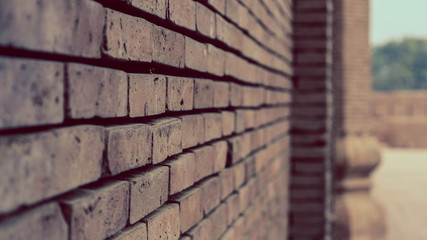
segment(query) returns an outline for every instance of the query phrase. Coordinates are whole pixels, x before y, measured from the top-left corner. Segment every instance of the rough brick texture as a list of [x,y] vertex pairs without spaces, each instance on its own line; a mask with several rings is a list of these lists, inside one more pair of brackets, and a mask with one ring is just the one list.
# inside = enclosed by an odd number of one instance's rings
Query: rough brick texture
[[[289,0],[256,0],[252,1],[224,0],[112,0],[48,1],[0,0],[0,197],[0,239],[116,240],[145,239],[215,240],[220,239],[283,239],[287,234],[290,188],[288,179],[306,179],[298,173],[318,175],[325,167],[302,162],[294,166],[289,163],[291,157],[305,153],[298,148],[292,153],[290,135],[295,128],[307,125],[303,117],[313,112],[325,115],[323,111],[313,107],[296,112],[302,119],[291,125],[291,101],[301,104],[327,102],[320,94],[292,96],[294,84],[310,93],[314,90],[302,83],[314,82],[322,89],[316,78],[330,73],[323,67],[309,68],[321,64],[322,60],[332,61],[320,51],[293,54],[294,50],[307,43],[298,41],[300,35],[315,35],[316,45],[327,31],[300,29],[293,31],[293,21],[300,21],[302,26],[313,18],[301,16],[294,18],[294,8],[301,6]],[[316,142],[318,138],[305,138],[299,135],[292,141]],[[319,119],[315,124],[308,125],[320,130],[327,119]],[[297,178],[290,178],[291,171],[297,171]],[[293,79],[294,72],[305,79]],[[303,65],[293,70],[292,63]],[[313,193],[298,192],[298,197]]]

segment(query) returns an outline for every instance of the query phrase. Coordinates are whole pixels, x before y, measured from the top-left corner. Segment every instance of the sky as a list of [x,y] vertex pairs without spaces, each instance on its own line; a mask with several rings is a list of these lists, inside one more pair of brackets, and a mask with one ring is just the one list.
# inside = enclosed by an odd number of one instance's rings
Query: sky
[[422,37],[427,38],[427,0],[371,0],[371,43],[377,45],[395,39],[400,39],[409,36]]

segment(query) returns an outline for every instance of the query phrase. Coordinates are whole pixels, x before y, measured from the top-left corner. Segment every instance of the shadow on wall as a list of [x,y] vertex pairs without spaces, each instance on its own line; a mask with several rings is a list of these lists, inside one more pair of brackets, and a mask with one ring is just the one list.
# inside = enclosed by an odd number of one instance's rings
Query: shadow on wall
[[371,120],[375,126],[375,130],[379,140],[391,147],[422,148],[427,148],[427,91],[397,91],[387,93],[377,92],[373,94],[371,108]]

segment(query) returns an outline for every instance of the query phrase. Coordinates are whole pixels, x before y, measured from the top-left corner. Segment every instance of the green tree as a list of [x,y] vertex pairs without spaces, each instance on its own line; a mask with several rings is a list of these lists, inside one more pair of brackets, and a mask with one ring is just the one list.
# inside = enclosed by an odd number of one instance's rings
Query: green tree
[[405,89],[427,89],[427,39],[406,38],[398,41],[392,41],[379,46],[374,47],[373,52],[372,64],[373,78],[373,90],[386,91]]

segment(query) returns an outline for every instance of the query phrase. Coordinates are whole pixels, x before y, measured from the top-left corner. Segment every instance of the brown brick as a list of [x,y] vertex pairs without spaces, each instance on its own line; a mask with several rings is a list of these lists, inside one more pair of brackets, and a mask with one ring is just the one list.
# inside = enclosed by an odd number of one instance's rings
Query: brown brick
[[187,232],[188,235],[192,237],[193,240],[211,240],[215,239],[212,237],[212,225],[213,225],[212,221],[208,218],[207,219],[205,218],[195,226]]
[[208,0],[208,3],[221,13],[224,14],[225,14],[225,1],[227,0]]
[[63,0],[52,2],[29,2],[25,0],[19,0],[15,1],[2,1],[2,7],[0,10],[0,16],[8,16],[7,20],[3,20],[1,26],[2,30],[0,33],[0,45],[46,52],[59,53],[69,55],[98,58],[101,56],[100,49],[103,40],[104,18],[104,9],[100,4],[89,0],[85,0],[71,3],[67,0]]
[[70,240],[79,239],[103,239],[112,235],[124,227],[127,223],[129,211],[129,183],[122,181],[115,182],[109,182],[100,187],[95,190],[84,190],[80,191],[74,196],[69,199],[62,201],[62,204],[65,212],[69,219],[70,235]]
[[214,92],[214,82],[210,80],[199,79],[195,79],[194,94],[194,109],[210,108],[213,106]]
[[128,82],[126,72],[80,64],[68,64],[67,67],[68,79],[69,113],[71,118],[91,118],[96,116],[103,117],[119,117],[127,115],[127,102]]
[[180,207],[180,218],[181,232],[185,232],[193,226],[203,218],[202,191],[200,188],[193,188],[183,192],[179,194],[171,201],[178,203]]
[[207,50],[207,45],[203,43],[201,43],[188,37],[185,37],[185,67],[203,72],[207,71],[207,63],[208,59]]
[[110,127],[106,129],[106,136],[108,139],[107,144],[107,156],[109,169],[113,175],[132,169],[152,163],[152,134],[150,125],[142,124],[132,124],[134,125]]
[[201,182],[199,186],[202,190],[202,205],[203,211],[205,215],[209,214],[215,207],[219,205],[220,201],[220,181],[219,177],[214,177],[208,179]]
[[235,233],[233,228],[229,228],[231,229],[227,229],[227,230],[224,234],[220,239],[221,240],[230,240],[239,239],[239,238],[235,236]]
[[132,240],[139,239],[146,240],[147,238],[147,228],[145,223],[143,223],[139,222],[127,228],[120,232],[116,235],[110,240]]
[[23,204],[30,204],[59,194],[81,185],[94,181],[101,176],[102,156],[104,148],[104,133],[102,128],[88,125],[58,129],[45,132],[25,135],[4,136],[0,137],[0,150],[3,159],[0,163],[0,182],[5,183],[0,185],[0,196],[8,196],[0,201],[0,212],[10,211],[18,207]]
[[136,74],[129,74],[129,113],[130,117],[136,117],[156,115],[160,114],[165,112],[166,104],[166,77],[158,75]]
[[214,107],[225,107],[229,106],[230,98],[230,84],[226,82],[214,82]]
[[163,163],[170,168],[170,182],[169,187],[170,191],[169,194],[172,195],[177,193],[191,186],[195,181],[195,175],[196,171],[195,166],[195,157],[194,153],[185,153],[177,156],[177,157],[166,162]]
[[68,227],[60,208],[56,203],[50,203],[28,211],[2,222],[0,225],[0,239],[8,240],[17,239],[32,239],[55,240],[68,240]]
[[238,189],[245,181],[246,180],[245,175],[246,171],[245,168],[245,164],[242,162],[238,164],[233,166],[232,168],[234,172],[234,180],[235,186],[234,184],[235,189]]
[[140,61],[147,62],[152,61],[152,39],[150,35],[153,25],[144,19],[131,16],[109,9],[106,9],[105,46],[103,50],[105,54],[111,57],[126,60]]
[[221,200],[224,200],[227,196],[233,192],[235,184],[234,182],[235,180],[234,172],[233,168],[226,168],[219,173],[221,187],[220,190]]
[[167,201],[168,197],[169,171],[168,167],[164,166],[155,166],[149,170],[140,174],[136,174],[127,179],[130,184],[130,215],[129,222],[132,224],[138,221],[162,205]]
[[247,184],[238,190],[239,200],[239,211],[242,212],[248,207],[250,200],[249,189],[249,185]]
[[263,88],[257,87],[243,87],[243,106],[250,106],[254,107],[262,105],[264,101],[264,93]]
[[214,165],[214,172],[218,172],[225,168],[227,159],[228,145],[226,141],[221,141],[213,144],[212,145],[214,149],[215,162]]
[[211,38],[215,38],[216,34],[215,33],[215,13],[213,12],[209,9],[201,4],[196,2],[196,23],[197,31],[206,36],[208,36]]
[[152,51],[153,61],[163,64],[170,65],[175,67],[184,68],[184,60],[185,52],[184,47],[185,45],[184,36],[180,34],[158,26],[153,26],[151,34],[152,47]]
[[229,146],[229,150],[231,154],[231,164],[235,164],[237,162],[241,160],[242,156],[242,151],[241,153],[242,145],[242,136],[236,136],[229,139],[228,138]]
[[213,139],[220,138],[222,135],[222,117],[220,113],[205,113],[203,114],[202,114],[204,119],[205,135],[205,141],[209,141]]
[[195,180],[196,182],[209,175],[213,173],[214,168],[213,147],[211,146],[206,146],[192,150],[195,154],[195,160],[196,176]]
[[169,0],[169,17],[172,22],[180,26],[187,28],[191,30],[195,30],[196,13],[195,2],[192,0]]
[[196,144],[204,143],[205,139],[204,119],[202,115],[186,115],[180,117],[182,121],[182,145],[183,149],[191,147],[198,145]]
[[125,0],[126,3],[131,5],[144,11],[157,16],[163,19],[167,18],[166,17],[167,1],[168,0],[145,1],[147,0],[133,0],[129,1]]
[[230,111],[223,111],[222,113],[221,111],[222,119],[222,135],[225,136],[229,135],[233,133],[235,129],[235,116],[234,112]]
[[182,124],[181,119],[177,118],[163,118],[152,122],[153,138],[153,163],[156,164],[163,161],[168,157],[181,152],[182,150],[182,146],[181,142],[182,136],[181,128]]
[[167,106],[168,110],[172,111],[193,110],[194,88],[194,81],[192,78],[172,77],[167,77]]
[[225,231],[227,227],[227,206],[226,204],[222,204],[212,212],[209,217],[214,224],[212,224],[212,238],[214,239],[218,239]]
[[235,113],[235,130],[237,133],[241,133],[245,131],[246,127],[245,118],[245,111],[247,111],[242,109],[240,110],[236,110]]
[[45,61],[17,59],[2,57],[0,60],[0,78],[2,82],[2,86],[0,89],[0,129],[3,128],[59,123],[64,120],[64,111],[63,107],[64,103],[64,81],[63,64]]
[[207,44],[207,72],[214,74],[218,76],[222,76],[224,75],[225,61],[225,52],[222,50],[210,44]]
[[250,156],[249,158],[245,160],[245,172],[246,178],[249,178],[256,174],[255,169],[255,158],[254,156]]
[[241,106],[243,103],[243,91],[241,86],[237,84],[233,83],[231,83],[230,90],[230,105],[236,107]]
[[234,193],[226,199],[227,209],[228,212],[227,217],[227,224],[229,225],[238,217],[240,213],[239,210],[240,210],[239,205],[240,201],[239,196],[237,193]]
[[180,236],[180,225],[179,208],[178,204],[166,204],[151,214],[144,220],[147,225],[148,235],[148,239],[158,240],[163,239],[177,240]]

